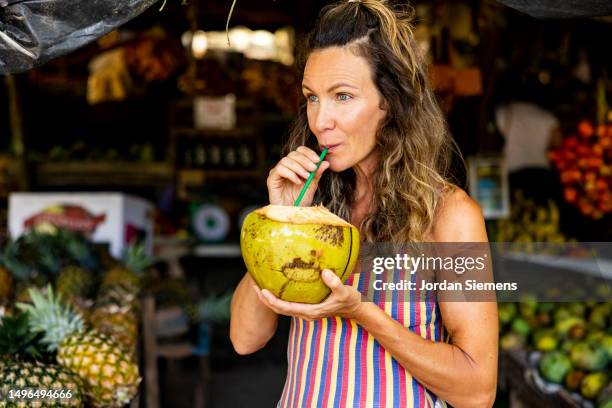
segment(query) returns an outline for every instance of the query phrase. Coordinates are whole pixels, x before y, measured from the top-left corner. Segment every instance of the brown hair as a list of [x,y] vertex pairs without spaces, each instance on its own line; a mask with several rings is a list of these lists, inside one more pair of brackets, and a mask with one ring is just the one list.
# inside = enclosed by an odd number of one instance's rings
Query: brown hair
[[[371,67],[373,80],[384,102],[387,113],[377,132],[376,143],[381,159],[372,177],[374,192],[374,212],[366,216],[359,227],[366,242],[421,242],[432,226],[436,206],[443,191],[452,191],[453,187],[449,175],[452,153],[459,151],[447,131],[444,118],[428,81],[426,65],[413,35],[412,9],[408,7],[391,6],[382,0],[339,1],[322,9],[315,26],[302,45],[298,63],[302,73],[307,58],[314,51],[332,47],[347,47],[357,55],[365,58]],[[354,196],[356,177],[353,168],[339,173],[327,172],[320,180],[315,202],[324,205],[342,218],[349,220]],[[285,147],[286,154],[303,144],[317,151],[317,142],[309,128],[305,103],[301,106]]]

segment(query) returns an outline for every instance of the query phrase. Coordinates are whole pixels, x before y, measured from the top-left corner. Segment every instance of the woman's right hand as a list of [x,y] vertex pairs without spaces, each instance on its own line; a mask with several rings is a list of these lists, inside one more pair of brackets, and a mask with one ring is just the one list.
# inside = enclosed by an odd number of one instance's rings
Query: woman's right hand
[[[276,166],[271,170],[267,179],[267,185],[269,193],[270,204],[293,206],[306,180],[308,179],[310,172],[314,171],[319,160],[319,155],[311,149],[304,146],[300,146],[296,150],[291,152],[280,160]],[[300,206],[311,206],[320,178],[324,171],[328,169],[330,165],[328,161],[323,161],[300,203]]]

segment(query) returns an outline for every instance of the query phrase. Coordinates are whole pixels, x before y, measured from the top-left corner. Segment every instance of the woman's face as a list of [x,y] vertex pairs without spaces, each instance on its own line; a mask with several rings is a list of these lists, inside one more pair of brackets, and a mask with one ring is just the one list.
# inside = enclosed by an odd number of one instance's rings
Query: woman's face
[[357,165],[370,167],[375,157],[375,140],[380,121],[384,118],[386,112],[381,109],[381,97],[372,79],[371,70],[366,60],[354,54],[346,48],[333,47],[310,53],[305,67],[302,86],[304,96],[307,98],[307,112],[309,127],[316,137],[321,150],[325,147],[329,147],[325,160],[329,162],[331,171],[340,172]]

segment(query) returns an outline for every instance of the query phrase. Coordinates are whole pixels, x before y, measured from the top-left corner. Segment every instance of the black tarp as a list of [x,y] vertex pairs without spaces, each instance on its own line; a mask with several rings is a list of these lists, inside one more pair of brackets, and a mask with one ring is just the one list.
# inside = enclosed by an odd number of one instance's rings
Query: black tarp
[[20,72],[28,70],[58,56],[63,55],[96,39],[140,14],[158,0],[0,0],[0,74]]
[[605,16],[612,15],[612,0],[498,0],[500,3],[537,18],[563,18]]

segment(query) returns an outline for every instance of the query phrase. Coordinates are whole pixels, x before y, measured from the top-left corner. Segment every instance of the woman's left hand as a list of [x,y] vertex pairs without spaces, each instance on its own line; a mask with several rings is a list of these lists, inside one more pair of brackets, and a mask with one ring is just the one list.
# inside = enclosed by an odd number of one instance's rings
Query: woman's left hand
[[321,272],[324,283],[331,289],[331,293],[322,303],[316,304],[312,304],[289,302],[279,299],[266,289],[260,290],[256,285],[254,288],[262,302],[278,314],[298,317],[307,320],[314,320],[329,317],[337,316],[347,318],[352,318],[360,307],[362,302],[360,292],[352,286],[344,285],[338,276],[334,274],[331,270],[326,269]]

